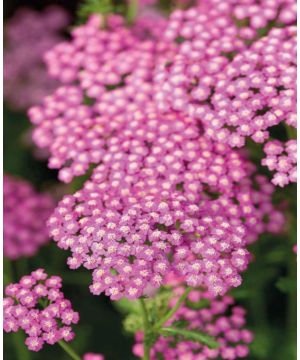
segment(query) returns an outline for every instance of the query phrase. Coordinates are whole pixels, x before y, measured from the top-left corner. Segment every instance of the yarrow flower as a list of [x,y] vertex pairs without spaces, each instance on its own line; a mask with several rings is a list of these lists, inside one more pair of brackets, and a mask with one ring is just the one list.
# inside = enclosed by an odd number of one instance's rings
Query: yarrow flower
[[107,27],[101,30],[102,19],[99,15],[93,15],[86,24],[76,28],[72,32],[72,38],[70,42],[61,43],[44,55],[49,69],[49,74],[63,83],[53,94],[45,98],[40,106],[32,107],[29,112],[30,119],[36,126],[33,138],[38,146],[49,149],[51,156],[49,162],[49,167],[60,169],[59,177],[62,181],[69,182],[75,176],[84,174],[92,163],[96,164],[101,160],[102,154],[101,150],[103,141],[107,137],[127,119],[126,114],[141,109],[150,104],[153,96],[152,73],[156,62],[165,52],[169,51],[169,46],[164,42],[158,41],[157,34],[143,39],[143,26],[138,24],[132,29],[125,27],[124,20],[118,16],[109,16],[106,21]]
[[227,143],[232,146],[243,146],[247,137],[251,137],[255,142],[264,143],[269,137],[268,128],[276,125],[283,121],[296,128],[296,92],[295,85],[296,63],[296,49],[295,26],[281,29],[272,29],[268,36],[254,43],[250,49],[241,54],[237,55],[223,72],[223,78],[216,84],[215,91],[211,99],[212,111],[207,107],[203,107],[201,118],[205,123],[207,135],[219,141]]
[[270,26],[294,24],[296,19],[296,4],[294,0],[287,1],[283,0],[277,1],[237,1],[208,0],[199,2],[197,6],[186,10],[176,10],[170,15],[167,27],[162,36],[167,41],[172,41],[177,44],[175,54],[161,62],[156,67],[155,81],[158,85],[155,98],[158,107],[162,110],[174,109],[185,112],[192,116],[200,116],[203,102],[209,101],[216,83],[222,77],[222,73],[227,64],[231,62],[237,54],[246,49],[253,41],[257,40],[259,34],[258,30],[266,29]]
[[[92,292],[97,295],[103,292],[115,299],[122,297],[136,298],[142,295],[148,282],[155,287],[160,287],[165,273],[171,268],[184,275],[188,284],[195,286],[205,284],[213,294],[223,293],[233,286],[241,284],[240,272],[246,269],[250,257],[245,245],[256,240],[258,235],[266,230],[279,232],[283,221],[282,214],[274,209],[271,199],[273,187],[264,177],[254,176],[249,161],[226,145],[213,143],[201,135],[201,128],[197,122],[187,117],[180,118],[175,114],[160,116],[150,111],[145,119],[145,112],[137,113],[107,143],[101,164],[95,168],[90,181],[86,182],[82,190],[63,199],[48,222],[50,234],[62,249],[71,249],[72,257],[67,260],[73,270],[82,265],[93,271]],[[259,190],[254,190],[254,181]]]
[[37,12],[30,9],[22,8],[10,19],[6,23],[4,29],[5,42],[4,63],[4,97],[11,107],[18,110],[24,111],[34,104],[38,103],[56,86],[56,82],[51,79],[47,76],[46,66],[43,62],[43,56],[44,52],[50,49],[58,43],[62,41],[63,38],[60,32],[69,22],[69,18],[66,12],[60,7],[52,6],[47,8],[42,12]]
[[34,351],[40,351],[45,343],[52,345],[61,340],[72,341],[75,335],[72,329],[72,324],[77,324],[79,320],[79,314],[73,310],[72,306],[70,301],[64,298],[64,294],[61,290],[62,280],[59,276],[48,276],[43,269],[38,269],[30,274],[22,277],[18,283],[9,284],[5,289],[5,296],[3,300],[4,312],[4,332],[16,332],[22,328],[27,336],[25,342],[29,350]]
[[211,88],[220,76],[223,69],[228,62],[228,54],[238,51],[244,48],[244,44],[238,35],[238,29],[229,15],[230,6],[227,2],[219,1],[215,4],[209,1],[202,4],[198,7],[191,8],[187,10],[176,10],[170,15],[167,28],[162,35],[165,41],[172,42],[177,45],[175,54],[157,64],[154,81],[158,86],[155,95],[155,100],[156,104],[161,111],[167,111],[171,109],[188,113],[189,115],[193,115],[200,103],[206,100],[211,96]]
[[53,210],[55,205],[51,196],[45,193],[37,193],[30,184],[24,180],[16,179],[9,175],[4,175],[3,195],[4,205],[3,211],[4,215],[4,255],[13,260],[23,256],[32,256],[38,251],[40,247],[48,242],[49,238],[45,223]]
[[272,23],[276,25],[289,25],[295,23],[297,17],[296,4],[296,0],[261,0],[257,1],[251,0],[242,1],[238,0],[231,0],[232,5],[234,6],[233,11],[234,18],[240,21],[249,23],[249,27],[255,29],[263,29],[267,27]]
[[[245,317],[246,313],[242,307],[235,305],[232,297],[228,296],[213,298],[207,291],[203,290],[194,289],[190,293],[187,299],[172,318],[164,325],[167,326],[182,322],[186,324],[185,328],[189,330],[195,330],[213,336],[220,346],[215,349],[211,349],[207,346],[199,343],[172,336],[164,337],[161,335],[151,349],[150,358],[154,360],[160,357],[170,360],[182,359],[197,360],[215,359],[217,358],[231,360],[248,357],[249,351],[249,344],[253,341],[253,336],[251,332],[245,328],[246,321]],[[133,352],[137,357],[142,358],[144,353],[143,346],[143,332],[138,332],[135,337],[136,343],[133,348]],[[169,305],[171,309],[175,305],[177,298],[183,293],[184,288],[177,285],[174,290],[174,295]]]
[[276,185],[283,187],[289,183],[297,181],[297,171],[296,167],[297,159],[297,140],[290,140],[285,143],[277,140],[273,140],[266,143],[264,147],[264,152],[266,153],[266,157],[262,161],[262,165],[266,165],[271,172],[275,171],[275,175],[273,177],[272,182]]

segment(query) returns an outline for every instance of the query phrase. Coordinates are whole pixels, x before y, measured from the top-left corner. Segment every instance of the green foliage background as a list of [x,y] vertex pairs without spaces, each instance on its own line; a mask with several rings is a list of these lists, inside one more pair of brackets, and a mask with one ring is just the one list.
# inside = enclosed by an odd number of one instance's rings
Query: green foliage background
[[[292,251],[292,247],[296,242],[296,187],[291,185],[282,190],[277,190],[276,201],[284,200],[287,204],[285,212],[287,221],[285,232],[280,236],[263,235],[251,249],[254,256],[254,260],[247,271],[243,274],[244,280],[243,284],[232,292],[239,303],[246,307],[248,314],[248,327],[256,333],[249,360],[296,360],[296,256]],[[122,331],[122,316],[105,296],[96,297],[89,292],[90,274],[83,270],[70,271],[66,265],[67,253],[59,249],[52,242],[39,252],[35,258],[21,259],[12,263],[4,262],[4,283],[8,283],[11,278],[17,280],[23,275],[38,267],[44,267],[48,273],[62,275],[66,296],[72,300],[75,309],[80,312],[81,322],[75,327],[76,337],[72,344],[79,354],[83,354],[88,351],[103,353],[107,360],[134,360],[131,350],[133,339]],[[5,107],[4,112],[4,171],[24,178],[32,182],[40,190],[60,188],[60,192],[70,192],[78,185],[78,181],[70,187],[63,187],[56,180],[56,172],[48,170],[46,163],[35,159],[32,154],[32,147],[26,143],[25,138],[30,126],[26,115],[15,113]],[[46,346],[38,353],[28,352],[23,344],[22,335],[4,334],[4,360],[50,360],[54,359],[65,360],[66,356],[58,346]],[[6,14],[10,14],[21,5],[41,6],[41,1],[16,1],[5,2]],[[259,165],[260,147],[249,144],[253,160]],[[72,10],[76,7],[76,1],[56,1]],[[284,139],[287,135],[284,128],[275,130],[275,137]],[[53,3],[53,1],[42,1],[43,5]]]

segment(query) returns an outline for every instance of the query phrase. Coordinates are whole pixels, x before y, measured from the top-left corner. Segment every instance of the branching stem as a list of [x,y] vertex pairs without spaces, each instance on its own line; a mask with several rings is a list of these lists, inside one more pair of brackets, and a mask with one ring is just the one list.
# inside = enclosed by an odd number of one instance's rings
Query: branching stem
[[180,297],[173,308],[168,311],[161,319],[161,320],[156,323],[154,327],[154,328],[157,332],[171,317],[175,314],[182,304],[187,298],[189,294],[192,289],[191,287],[187,287],[184,292]]
[[74,360],[81,360],[81,357],[77,354],[76,353],[70,346],[70,345],[65,342],[66,341],[61,340],[59,341],[58,342],[58,343],[65,352]]

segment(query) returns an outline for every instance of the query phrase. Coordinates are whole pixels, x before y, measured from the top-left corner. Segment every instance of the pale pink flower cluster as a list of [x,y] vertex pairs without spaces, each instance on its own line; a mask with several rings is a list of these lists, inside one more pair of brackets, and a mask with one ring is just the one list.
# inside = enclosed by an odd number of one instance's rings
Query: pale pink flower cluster
[[38,269],[30,274],[22,277],[18,283],[9,284],[5,289],[5,296],[3,300],[4,312],[4,323],[3,327],[5,332],[16,332],[22,329],[27,336],[25,342],[29,350],[34,351],[40,351],[45,343],[52,345],[61,340],[70,341],[75,337],[71,324],[77,324],[79,320],[79,314],[72,309],[71,302],[64,298],[64,294],[61,290],[62,280],[59,276],[48,276],[43,269]]
[[240,52],[247,48],[258,36],[257,29],[266,27],[271,23],[281,25],[293,24],[296,20],[296,4],[295,0],[287,1],[283,0],[277,1],[269,0],[257,2],[252,0],[240,1],[234,0],[225,2],[221,0],[199,1],[198,6],[185,10],[176,10],[170,15],[166,30],[162,35],[165,40],[177,43],[176,53],[157,66],[155,81],[158,85],[155,97],[158,106],[161,110],[172,109],[184,111],[193,116],[199,116],[198,111],[201,115],[201,104],[210,99],[216,82],[222,75],[224,67]]
[[295,26],[279,29],[274,29],[265,37],[254,43],[251,48],[238,55],[234,59],[223,71],[222,78],[216,84],[214,93],[210,99],[211,109],[207,104],[198,114],[204,122],[206,129],[206,134],[218,141],[224,142],[237,147],[244,146],[246,137],[251,137],[256,143],[264,143],[270,136],[268,129],[283,121],[296,128],[296,90],[295,86],[296,66],[296,49]]
[[104,292],[114,300],[124,296],[135,298],[142,296],[148,284],[157,287],[161,286],[165,274],[172,269],[185,276],[187,284],[194,286],[205,285],[212,294],[223,294],[231,287],[241,285],[240,272],[246,269],[249,259],[246,245],[256,240],[258,235],[266,230],[279,232],[283,222],[283,215],[274,209],[270,198],[274,189],[264,176],[254,176],[256,191],[253,182],[248,176],[254,174],[251,165],[246,159],[226,145],[213,143],[203,137],[196,121],[187,117],[179,120],[175,114],[163,117],[151,112],[145,120],[142,112],[124,126],[121,133],[109,139],[103,157],[103,162],[94,171],[90,181],[86,182],[82,190],[63,199],[48,222],[51,235],[61,248],[71,250],[72,256],[67,261],[72,270],[82,266],[93,271],[92,293],[97,294]]
[[231,53],[241,51],[245,46],[243,40],[238,36],[239,31],[231,18],[228,14],[230,6],[226,1],[218,2],[217,6],[209,1],[201,6],[184,10],[176,10],[170,15],[166,31],[162,34],[164,41],[176,44],[176,52],[164,61],[157,64],[154,81],[158,85],[156,93],[154,95],[156,104],[161,111],[166,111],[172,109],[185,112],[193,116],[202,102],[208,99],[211,95],[212,88],[221,75],[223,69],[229,61],[227,56]]
[[[73,30],[71,42],[63,42],[55,47],[44,56],[48,66],[50,75],[56,78],[65,85],[61,86],[51,95],[44,99],[41,106],[32,107],[29,112],[30,119],[36,126],[33,138],[39,147],[47,148],[51,155],[49,162],[49,167],[60,169],[59,178],[65,182],[70,182],[73,177],[84,174],[91,163],[98,163],[101,159],[101,146],[104,139],[123,122],[127,120],[126,114],[142,109],[151,103],[153,95],[152,73],[157,60],[170,49],[168,44],[158,40],[157,30],[165,25],[163,19],[158,27],[150,27],[156,22],[149,17],[147,25],[143,19],[131,29],[126,27],[122,18],[117,16],[110,16],[107,20],[108,25],[106,29],[101,29],[102,20],[101,16],[93,15],[87,23]],[[145,32],[149,36],[144,39]]]
[[248,23],[247,25],[253,29],[261,29],[266,27],[272,22],[278,25],[288,25],[296,22],[297,16],[296,5],[296,1],[292,0],[260,0],[256,1],[252,0],[229,0],[233,7],[233,14],[234,18],[240,21]]
[[296,167],[297,159],[297,140],[290,140],[285,143],[281,142],[277,140],[273,140],[266,143],[264,147],[264,152],[266,153],[266,157],[262,161],[262,165],[266,165],[271,172],[275,171],[272,181],[274,184],[283,187],[290,182],[296,182],[297,178],[297,171]]
[[9,175],[4,175],[3,194],[3,199],[4,205],[3,209],[4,219],[4,240],[3,244],[4,248],[4,255],[13,260],[17,259],[23,256],[32,256],[36,254],[40,247],[49,241],[49,236],[45,224],[47,219],[53,210],[55,205],[51,196],[45,193],[37,193],[32,186],[32,185],[24,180],[16,179]]
[[67,25],[69,21],[69,17],[63,9],[55,6],[47,7],[43,12],[37,12],[30,9],[22,8],[5,24],[4,31],[5,48],[4,53],[4,98],[13,110],[17,110],[24,111],[34,104],[38,103],[48,94],[50,90],[55,88],[56,82],[52,80],[47,76],[47,71],[43,59],[44,52],[52,48],[53,46],[62,41],[63,37],[60,33]]
[[[157,341],[151,349],[150,359],[154,360],[158,359],[160,354],[166,359],[171,360],[184,359],[195,360],[220,359],[232,360],[240,358],[246,358],[249,353],[249,344],[253,341],[253,336],[251,332],[245,328],[246,321],[245,316],[246,312],[243,308],[234,304],[234,299],[230,296],[226,296],[214,298],[207,292],[202,290],[194,289],[189,295],[187,300],[179,309],[176,313],[164,326],[170,326],[174,323],[179,322],[187,322],[186,329],[199,331],[214,337],[219,344],[219,348],[211,349],[205,345],[184,339],[176,338],[173,336],[166,337],[160,336]],[[142,358],[144,353],[143,346],[143,332],[138,332],[135,337],[136,343],[133,348],[133,352],[137,357]],[[177,286],[174,291],[174,295],[169,305],[171,309],[175,304],[178,297],[185,289]],[[198,303],[200,305],[198,310],[197,308]],[[201,306],[201,302],[206,305]]]
[[[217,0],[199,2],[199,6],[185,10],[175,10],[170,16],[166,30],[162,35],[165,41],[177,43],[176,50],[167,58],[156,65],[154,81],[156,85],[154,97],[156,105],[160,111],[167,111],[171,109],[185,113],[192,117],[200,119],[204,126],[206,134],[216,141],[227,143],[233,147],[245,146],[245,140],[250,136],[255,142],[263,143],[270,138],[269,129],[283,122],[289,126],[296,127],[296,35],[295,24],[296,14],[295,1],[262,1],[258,3],[251,0],[242,2],[234,0],[226,2]],[[272,29],[268,35],[259,40],[259,29],[270,26],[287,26],[285,27]],[[238,19],[242,24],[237,24]]]
[[[231,14],[235,6],[240,6],[240,18],[248,21],[249,16],[255,19],[255,6],[250,0],[246,3],[252,6],[251,14],[241,15],[243,4],[236,1],[226,2],[211,0],[185,11],[177,10],[166,20],[161,18],[156,28],[152,17],[140,18],[129,28],[120,16],[112,15],[107,17],[105,27],[101,15],[92,15],[86,24],[75,28],[71,34],[71,40],[58,45],[45,55],[50,75],[59,80],[62,85],[53,93],[45,98],[41,105],[30,108],[29,115],[35,125],[34,142],[50,151],[49,167],[59,169],[59,179],[67,182],[95,167],[90,178],[80,191],[63,199],[48,222],[51,235],[61,248],[72,251],[68,263],[73,270],[82,265],[93,272],[93,280],[90,290],[95,294],[104,293],[115,300],[124,296],[135,299],[145,294],[148,286],[159,287],[170,269],[184,277],[185,282],[192,286],[203,286],[215,297],[242,283],[240,273],[246,269],[250,258],[247,248],[263,231],[280,232],[284,221],[283,215],[272,204],[273,186],[266,177],[257,174],[255,167],[241,150],[231,149],[236,142],[227,139],[240,131],[242,118],[229,126],[226,122],[236,119],[230,112],[239,111],[238,106],[245,106],[257,117],[267,117],[270,105],[279,111],[281,105],[259,88],[254,90],[246,75],[256,74],[264,82],[271,78],[274,52],[282,54],[283,60],[276,73],[279,97],[294,95],[290,77],[294,68],[294,40],[293,27],[272,30],[269,36],[257,41],[257,20],[240,28]],[[242,92],[234,84],[239,81],[245,81],[247,95],[234,107],[232,103]],[[274,9],[284,9],[277,1],[275,6],[268,3],[268,11],[261,16],[273,21]],[[253,111],[250,102],[261,98],[261,103]],[[244,75],[243,61],[249,62],[248,73]],[[285,116],[292,113],[292,108],[282,110]]]

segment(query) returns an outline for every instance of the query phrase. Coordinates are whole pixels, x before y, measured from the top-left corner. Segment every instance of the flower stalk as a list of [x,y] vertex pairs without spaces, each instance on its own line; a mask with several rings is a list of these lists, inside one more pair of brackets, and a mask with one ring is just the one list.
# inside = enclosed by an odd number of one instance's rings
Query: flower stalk
[[151,347],[149,341],[149,334],[151,331],[151,323],[150,325],[149,317],[145,302],[143,298],[140,298],[139,300],[141,308],[142,318],[143,318],[144,334],[144,353],[143,360],[150,360],[150,353]]
[[187,287],[184,292],[179,298],[174,307],[167,312],[161,319],[160,321],[156,323],[155,327],[154,327],[156,331],[159,331],[162,326],[175,314],[182,304],[187,298],[189,294],[192,289],[191,287]]
[[81,360],[81,357],[75,352],[71,346],[64,341],[63,340],[59,340],[58,343],[63,350],[69,355],[71,359],[76,360]]
[[165,323],[174,315],[187,298],[192,288],[187,287],[184,292],[179,298],[176,303],[174,307],[167,312],[155,325],[150,323],[148,311],[144,299],[142,298],[139,299],[143,321],[144,333],[144,351],[143,360],[150,360],[150,356],[151,346],[153,345],[154,339],[156,339]]

